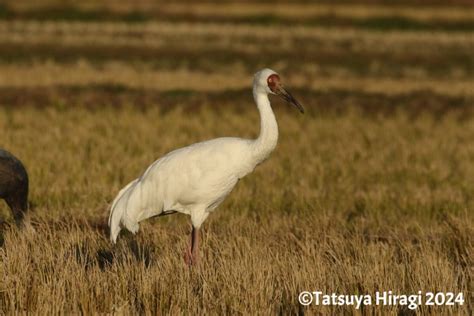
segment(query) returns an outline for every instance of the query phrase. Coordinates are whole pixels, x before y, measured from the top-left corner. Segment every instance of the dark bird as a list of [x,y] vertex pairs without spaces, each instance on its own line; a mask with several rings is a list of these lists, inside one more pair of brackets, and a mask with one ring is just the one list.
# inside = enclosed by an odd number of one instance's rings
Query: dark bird
[[24,223],[24,219],[28,210],[28,199],[29,181],[27,172],[21,161],[10,153],[0,148],[0,198],[5,200],[11,210],[16,223],[20,228]]

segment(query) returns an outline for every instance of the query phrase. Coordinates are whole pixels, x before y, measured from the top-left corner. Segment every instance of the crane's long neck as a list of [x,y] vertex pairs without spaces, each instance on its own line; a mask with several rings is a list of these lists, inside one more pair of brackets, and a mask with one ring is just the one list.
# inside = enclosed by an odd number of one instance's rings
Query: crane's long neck
[[257,139],[253,142],[252,147],[253,154],[257,164],[265,160],[274,149],[276,147],[278,138],[278,126],[267,95],[266,93],[259,92],[254,89],[253,93],[255,101],[258,107],[260,115],[261,124],[261,128],[260,133]]

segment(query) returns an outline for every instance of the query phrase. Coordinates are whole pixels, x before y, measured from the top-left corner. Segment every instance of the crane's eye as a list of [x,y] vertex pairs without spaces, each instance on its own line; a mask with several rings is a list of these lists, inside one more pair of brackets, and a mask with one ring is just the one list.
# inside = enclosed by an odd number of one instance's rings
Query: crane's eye
[[272,74],[267,78],[267,82],[268,86],[272,92],[275,92],[276,88],[280,81],[280,79],[278,75],[276,74]]

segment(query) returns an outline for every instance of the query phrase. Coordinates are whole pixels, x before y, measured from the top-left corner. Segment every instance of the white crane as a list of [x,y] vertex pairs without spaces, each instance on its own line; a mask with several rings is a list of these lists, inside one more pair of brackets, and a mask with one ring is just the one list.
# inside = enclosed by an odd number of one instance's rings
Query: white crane
[[230,137],[219,138],[194,144],[171,152],[156,161],[138,178],[134,180],[122,189],[113,201],[109,218],[110,236],[111,240],[114,244],[120,231],[123,227],[135,234],[139,228],[139,222],[152,217],[180,212],[191,216],[192,228],[190,247],[185,251],[185,260],[190,266],[198,261],[199,229],[208,216],[225,198],[232,190],[240,179],[254,170],[256,166],[265,160],[276,147],[278,136],[278,126],[267,94],[276,94],[295,106],[303,113],[303,108],[281,84],[279,75],[271,69],[264,69],[255,74],[253,84],[253,96],[260,112],[261,130],[257,139],[246,139]]

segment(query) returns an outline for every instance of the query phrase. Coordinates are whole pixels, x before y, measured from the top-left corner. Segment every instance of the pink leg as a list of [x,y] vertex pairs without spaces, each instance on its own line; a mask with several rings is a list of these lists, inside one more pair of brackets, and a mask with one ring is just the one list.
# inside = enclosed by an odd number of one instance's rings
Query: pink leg
[[185,258],[184,258],[187,265],[191,266],[193,265],[197,265],[199,260],[199,229],[193,227],[192,229],[190,246],[185,253]]

